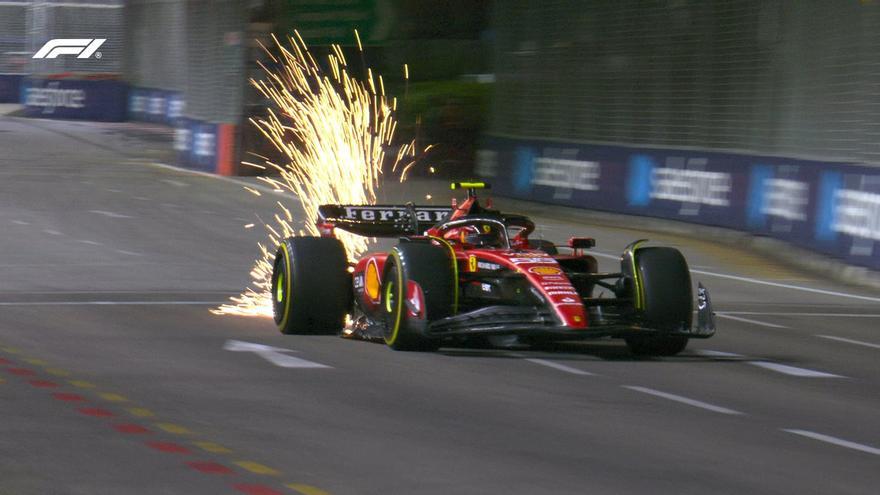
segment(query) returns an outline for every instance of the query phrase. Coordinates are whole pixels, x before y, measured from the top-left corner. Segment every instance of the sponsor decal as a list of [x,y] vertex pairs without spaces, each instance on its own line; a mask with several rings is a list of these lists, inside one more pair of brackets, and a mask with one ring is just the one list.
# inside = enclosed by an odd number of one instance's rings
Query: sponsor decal
[[573,289],[570,289],[566,290],[548,290],[546,293],[551,296],[556,295],[577,295],[577,292]]
[[731,191],[731,175],[728,173],[676,168],[658,168],[653,171],[651,198],[662,200],[677,201],[684,203],[704,204],[714,206],[729,206],[730,203],[728,197]]
[[571,284],[567,282],[547,282],[543,279],[539,281],[542,287],[549,288],[557,287],[562,288],[567,288],[571,287]]
[[566,297],[562,299],[561,298],[561,302],[570,303],[576,302],[576,300],[570,297]]
[[364,278],[363,274],[359,274],[354,277],[353,282],[353,287],[356,289],[363,289],[364,285]]
[[141,95],[134,95],[131,99],[130,111],[133,113],[144,113],[146,109],[147,96]]
[[196,156],[213,156],[216,148],[216,138],[214,133],[210,132],[199,131],[194,134],[193,143],[193,149]]
[[[363,221],[392,221],[405,216],[408,210],[404,207],[382,207],[360,206],[344,206],[344,210],[345,214],[343,218],[350,220]],[[449,208],[439,207],[415,207],[417,221],[426,222],[436,222],[444,219],[449,213]]]
[[470,255],[468,259],[468,268],[470,272],[476,272],[478,267],[477,264],[477,259],[474,255]]
[[492,287],[490,284],[486,283],[482,283],[481,286],[482,291],[491,293],[492,291]]
[[627,199],[631,206],[648,206],[653,200],[673,201],[683,203],[678,215],[699,215],[701,205],[718,206],[726,207],[730,205],[730,196],[732,189],[732,178],[730,173],[705,170],[708,160],[701,157],[691,157],[671,156],[666,158],[664,167],[657,167],[653,159],[646,155],[633,155],[630,159]]
[[835,194],[834,218],[832,226],[834,231],[860,238],[875,240],[880,240],[880,194],[850,189],[838,189]]
[[174,141],[173,146],[175,150],[184,152],[189,151],[192,134],[190,129],[186,127],[176,127],[174,134]]
[[547,283],[551,283],[546,281],[566,281],[566,283],[568,283],[566,278],[562,276],[558,276],[552,275],[550,276],[545,276],[541,277],[541,279],[542,283],[546,282]]
[[573,159],[577,154],[577,149],[564,150],[561,158],[545,156],[536,159],[532,184],[559,188],[565,190],[599,191],[600,167],[598,162]]
[[764,180],[764,199],[761,209],[762,214],[783,218],[789,220],[803,221],[807,220],[806,208],[808,204],[809,190],[809,185],[805,182],[786,179],[774,179]]
[[85,108],[86,94],[84,90],[80,89],[60,89],[60,82],[49,82],[45,88],[33,87],[26,88],[25,99],[25,106],[42,107],[42,114],[53,114],[56,108],[69,108],[78,109]]
[[168,99],[167,112],[167,116],[169,120],[180,118],[183,114],[185,107],[185,102],[182,96],[178,95],[174,95]]
[[562,271],[558,268],[550,266],[539,266],[535,267],[529,268],[529,272],[539,275],[561,275]]
[[47,42],[34,54],[32,58],[37,59],[53,59],[61,55],[75,55],[80,59],[86,59],[93,56],[99,60],[102,56],[101,52],[96,51],[107,39],[54,39]]
[[166,101],[164,97],[160,95],[156,95],[149,98],[149,107],[147,113],[154,115],[164,115],[166,111]]
[[493,263],[478,260],[477,263],[477,268],[484,270],[491,270],[493,271],[502,269],[501,265]]
[[539,263],[557,263],[553,258],[522,258],[516,257],[518,258],[510,258],[509,261],[514,264]]

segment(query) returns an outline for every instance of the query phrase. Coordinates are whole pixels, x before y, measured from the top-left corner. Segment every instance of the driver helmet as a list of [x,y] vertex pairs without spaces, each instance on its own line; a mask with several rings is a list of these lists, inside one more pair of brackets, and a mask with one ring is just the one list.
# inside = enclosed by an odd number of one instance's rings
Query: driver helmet
[[445,234],[443,238],[456,241],[467,247],[488,248],[500,248],[504,247],[504,235],[500,227],[490,223],[481,223],[452,229]]

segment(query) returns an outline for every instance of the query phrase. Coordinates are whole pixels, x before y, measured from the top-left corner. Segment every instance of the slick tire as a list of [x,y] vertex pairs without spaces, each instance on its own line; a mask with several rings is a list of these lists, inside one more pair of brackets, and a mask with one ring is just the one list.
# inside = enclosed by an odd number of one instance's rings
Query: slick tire
[[[381,301],[386,327],[384,338],[386,344],[394,350],[409,351],[434,351],[440,346],[440,339],[427,337],[426,332],[428,323],[448,316],[452,314],[457,283],[454,262],[447,248],[419,242],[404,242],[393,248],[389,254],[385,265]],[[415,282],[421,288],[424,298],[424,319],[410,316],[411,303],[406,302],[408,285],[410,281]]]
[[544,252],[549,255],[557,255],[558,251],[557,247],[550,241],[542,239],[529,239],[529,249],[535,249],[540,250]]
[[335,334],[342,330],[345,318],[352,304],[352,286],[345,251],[340,241],[332,238],[310,237],[290,237],[281,242],[276,254],[272,276],[272,295],[274,320],[282,334]]
[[[635,265],[638,282],[633,290],[638,291],[634,298],[641,301],[642,315],[645,325],[660,332],[686,330],[690,328],[693,316],[693,298],[690,274],[685,258],[677,249],[665,247],[646,247],[635,251]],[[666,336],[660,335],[626,338],[630,351],[638,355],[655,355],[666,356],[678,354],[687,346],[688,338],[680,336]]]

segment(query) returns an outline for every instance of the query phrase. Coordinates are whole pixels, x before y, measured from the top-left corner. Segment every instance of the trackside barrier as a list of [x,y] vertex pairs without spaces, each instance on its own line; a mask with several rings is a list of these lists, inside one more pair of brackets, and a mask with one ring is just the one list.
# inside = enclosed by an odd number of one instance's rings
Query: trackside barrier
[[837,163],[778,157],[702,151],[661,149],[582,144],[489,137],[478,154],[477,174],[490,180],[497,193],[517,198],[574,207],[662,218],[740,230],[789,242],[798,246],[840,258],[851,264],[880,270],[880,168],[848,163]]
[[21,88],[22,82],[25,76],[17,74],[0,74],[0,103],[19,103],[21,98]]
[[132,88],[129,95],[128,104],[129,120],[167,125],[174,128],[173,146],[177,157],[177,166],[224,175],[234,175],[236,171],[234,160],[235,126],[231,124],[221,124],[205,122],[185,116],[186,104],[182,92],[148,88]]
[[115,80],[91,80],[52,78],[28,78],[21,81],[21,102],[25,107],[25,113],[28,117],[71,119],[114,122],[123,121],[126,117],[128,84]]

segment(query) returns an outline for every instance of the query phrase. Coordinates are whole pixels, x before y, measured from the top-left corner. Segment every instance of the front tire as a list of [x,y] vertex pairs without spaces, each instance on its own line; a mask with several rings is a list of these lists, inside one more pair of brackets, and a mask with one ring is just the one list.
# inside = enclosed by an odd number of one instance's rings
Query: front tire
[[629,337],[625,340],[631,352],[636,355],[672,356],[679,353],[685,349],[689,340],[686,336],[674,335],[663,335],[662,332],[678,332],[690,330],[693,314],[693,298],[690,274],[687,263],[683,255],[677,249],[666,247],[647,247],[637,250],[633,253],[636,271],[633,275],[637,282],[634,286],[634,300],[638,301],[644,325],[662,333],[648,336]]
[[352,304],[352,288],[345,251],[340,241],[332,238],[312,237],[291,237],[282,241],[277,251],[272,274],[272,293],[274,320],[282,334],[336,334],[344,327],[344,319]]
[[[405,242],[392,249],[386,261],[381,303],[386,325],[384,340],[391,349],[407,351],[434,351],[440,346],[440,340],[426,335],[429,322],[452,315],[457,284],[454,261],[446,248],[427,243],[415,242]],[[406,300],[411,287],[421,290],[422,297],[418,308]]]

